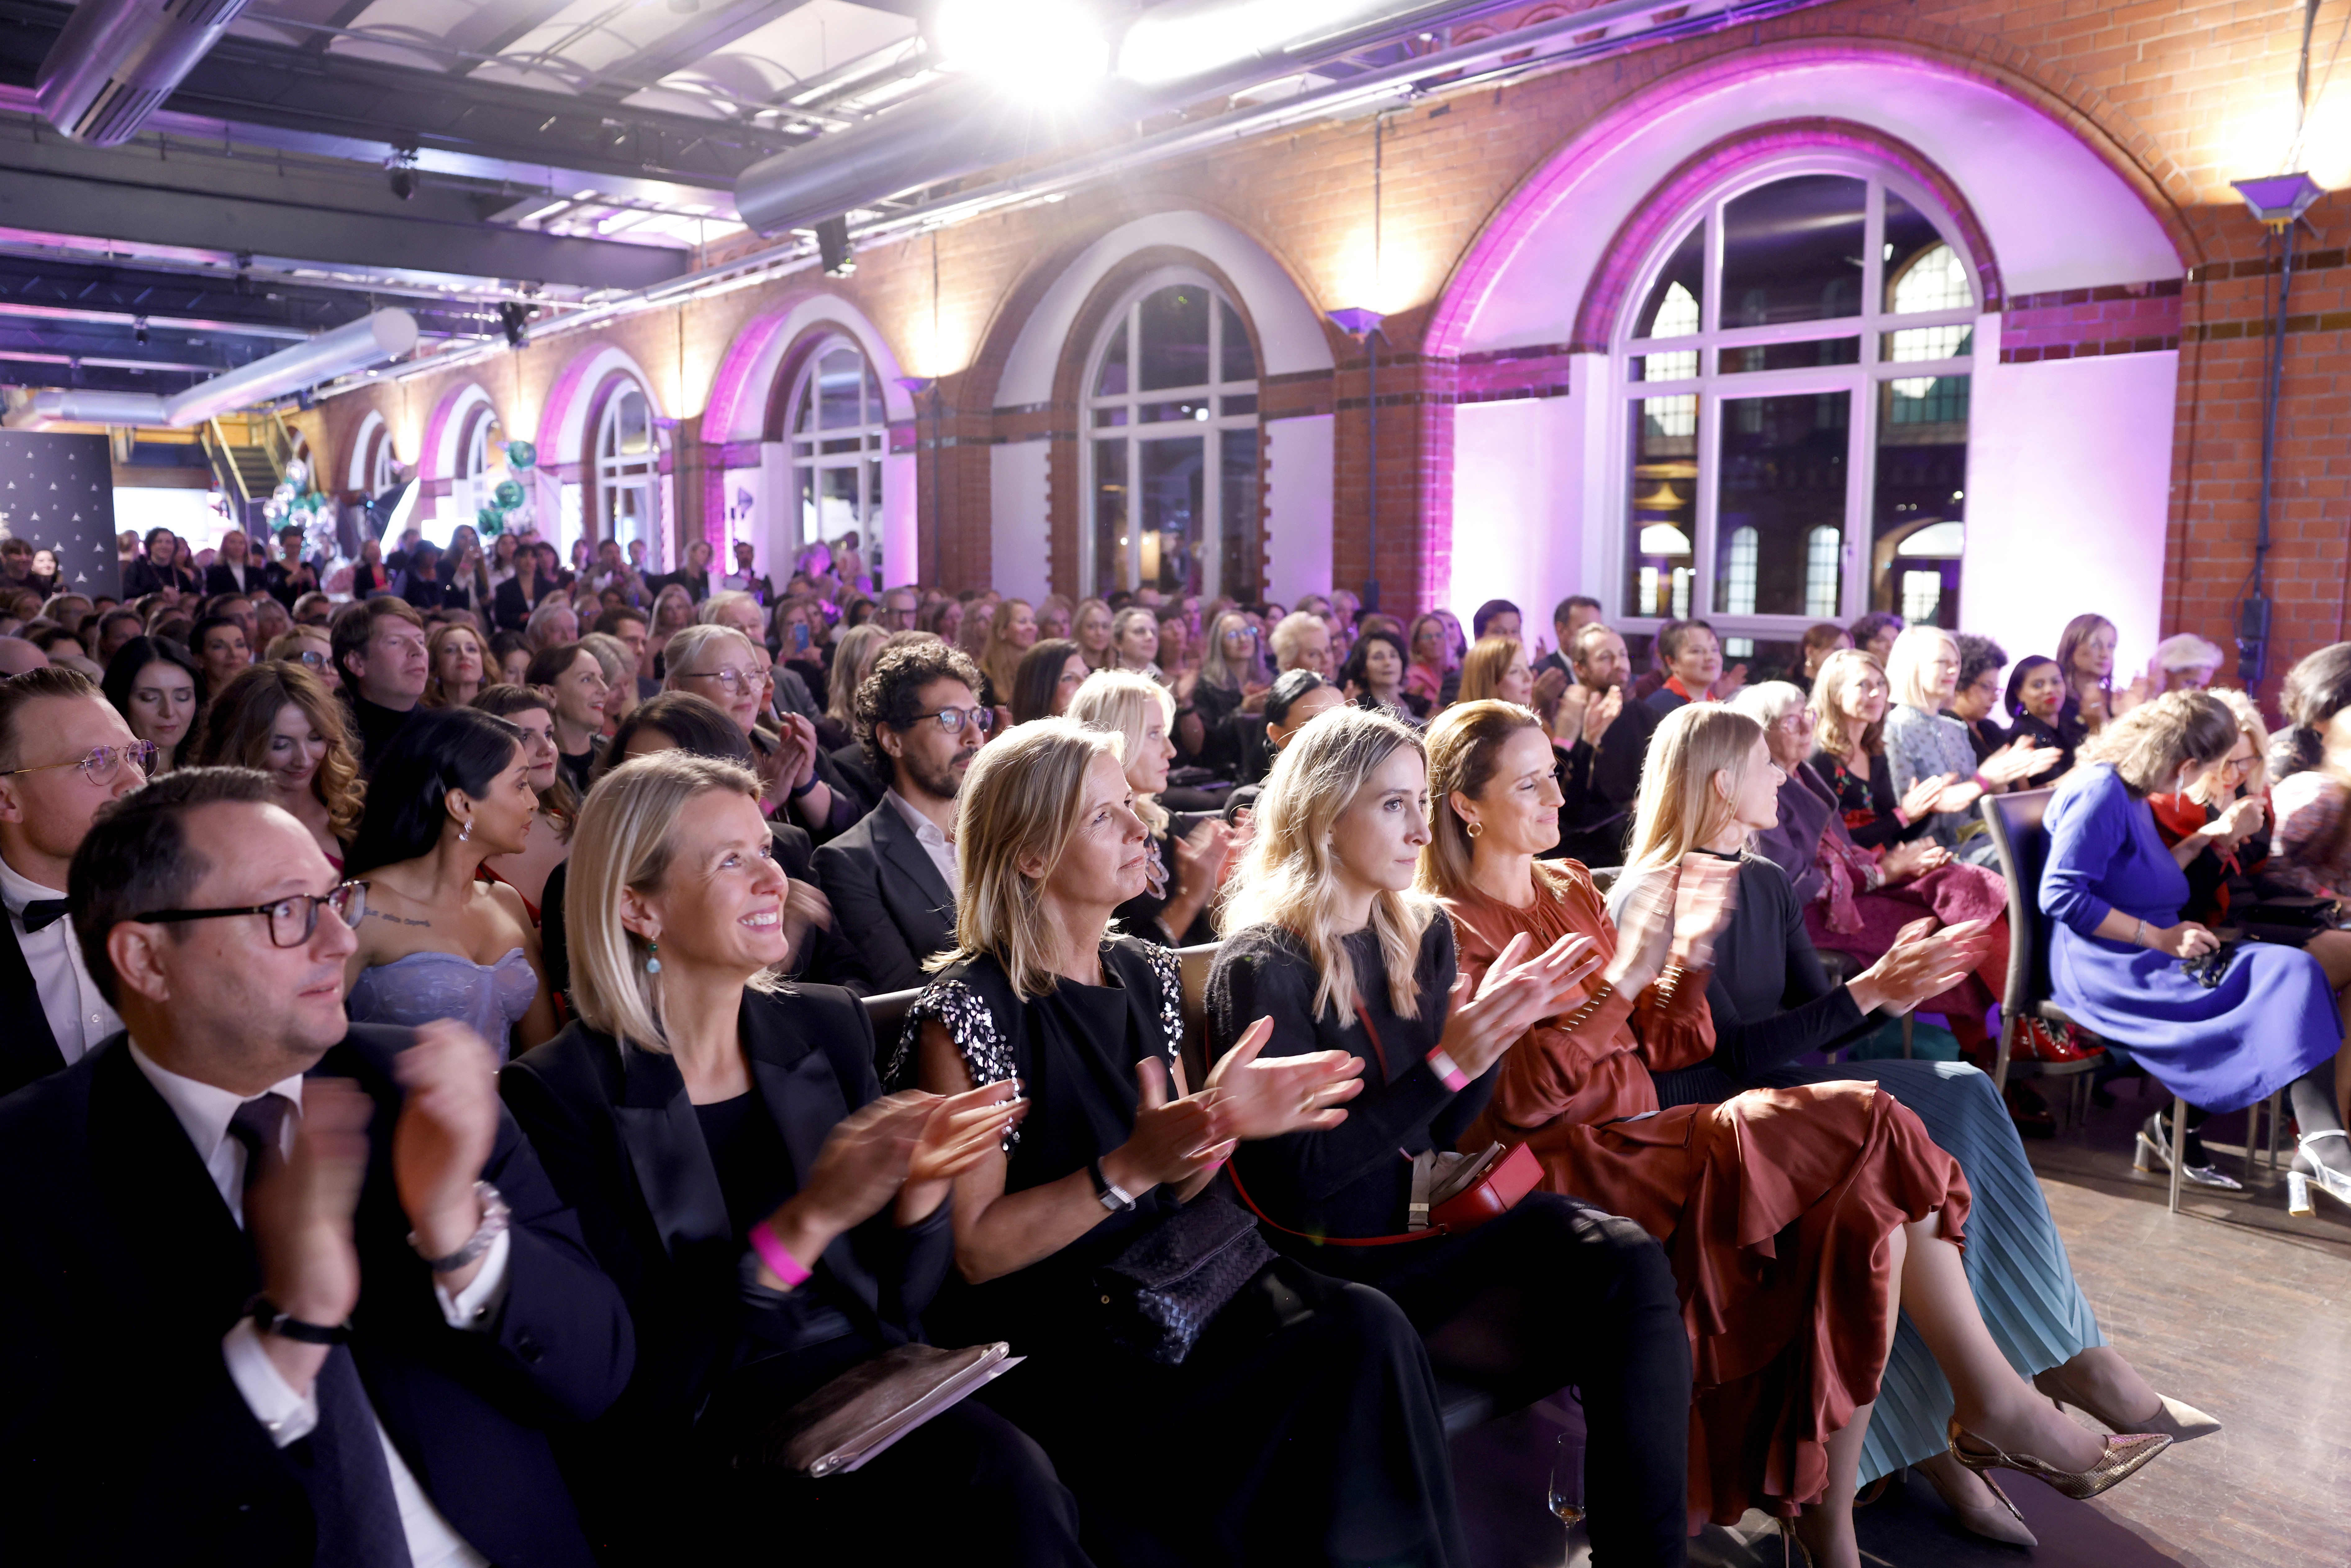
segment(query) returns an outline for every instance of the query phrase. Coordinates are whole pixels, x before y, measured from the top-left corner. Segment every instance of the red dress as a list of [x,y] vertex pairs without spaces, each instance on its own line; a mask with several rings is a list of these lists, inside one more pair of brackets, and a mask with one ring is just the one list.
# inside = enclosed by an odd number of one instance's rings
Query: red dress
[[[1546,1022],[1525,1034],[1507,1051],[1489,1107],[1463,1146],[1491,1140],[1531,1145],[1545,1166],[1547,1187],[1635,1220],[1665,1245],[1677,1279],[1694,1362],[1689,1510],[1691,1524],[1734,1521],[1750,1506],[1785,1516],[1824,1494],[1827,1442],[1876,1391],[1889,1341],[1887,1239],[1895,1227],[1942,1210],[1941,1234],[1959,1243],[1970,1200],[1965,1176],[1911,1113],[1867,1082],[1745,1092],[1725,1103],[1660,1110],[1649,1071],[1696,1065],[1714,1050],[1702,973],[1687,973],[1664,1005],[1655,986],[1635,999],[1613,996],[1573,1034]],[[1474,892],[1442,901],[1457,929],[1460,970],[1475,986],[1512,935],[1525,930],[1541,949],[1570,932],[1593,938],[1613,956],[1616,933],[1585,870],[1573,862],[1537,862],[1534,904],[1516,911]]]

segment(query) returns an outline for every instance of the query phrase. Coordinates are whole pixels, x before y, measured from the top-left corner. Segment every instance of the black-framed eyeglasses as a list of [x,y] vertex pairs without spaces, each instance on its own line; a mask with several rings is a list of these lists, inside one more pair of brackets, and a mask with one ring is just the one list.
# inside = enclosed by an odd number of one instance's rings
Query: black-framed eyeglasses
[[103,746],[95,747],[83,756],[61,762],[16,768],[0,776],[12,776],[68,767],[78,767],[90,782],[99,785],[109,784],[117,775],[120,766],[127,762],[136,768],[143,776],[152,766],[158,748],[152,741],[136,740],[126,746]]
[[958,733],[967,722],[977,733],[985,734],[992,727],[995,718],[993,710],[987,707],[975,707],[968,710],[949,708],[914,714],[910,723],[918,723],[925,719],[935,719],[943,729],[951,734]]
[[309,941],[316,930],[320,907],[332,909],[346,925],[354,926],[365,913],[367,883],[353,881],[340,883],[324,895],[296,894],[269,903],[249,906],[156,911],[132,917],[140,922],[171,924],[214,918],[255,915],[267,917],[272,944],[280,948],[298,947]]

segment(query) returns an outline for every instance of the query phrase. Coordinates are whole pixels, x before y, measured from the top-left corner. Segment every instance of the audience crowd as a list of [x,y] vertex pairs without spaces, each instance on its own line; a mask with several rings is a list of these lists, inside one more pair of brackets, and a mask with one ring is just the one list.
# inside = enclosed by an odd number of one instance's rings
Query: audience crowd
[[[1967,1530],[2031,1546],[1999,1471],[2088,1499],[2220,1423],[2149,1384],[2099,1329],[2022,1150],[2052,1120],[2025,1078],[1995,1093],[1994,1055],[2155,1080],[2190,1108],[2141,1129],[2140,1159],[2220,1186],[2203,1119],[2283,1094],[2297,1134],[2293,1207],[2351,1202],[2351,643],[2295,667],[2274,735],[2200,638],[2173,637],[2118,685],[2115,625],[2084,613],[2043,657],[1881,612],[1811,629],[1779,669],[1690,619],[1629,639],[1579,594],[1533,629],[1511,602],[1395,618],[1337,591],[1283,605],[1140,591],[1077,601],[871,585],[852,538],[774,579],[699,544],[666,576],[613,541],[574,548],[468,529],[316,562],[297,530],[196,556],[167,530],[126,537],[120,597],[58,591],[19,540],[0,557],[0,1159],[19,1171],[0,1217],[0,1558],[46,1563],[633,1565],[783,1551],[848,1562],[1463,1563],[1447,1431],[1573,1389],[1596,1560],[1677,1564],[1696,1527],[1762,1510],[1817,1563],[1855,1568],[1855,1494],[1900,1465],[1922,1468]],[[810,1464],[809,1444],[952,1348],[999,1342],[1021,1362],[856,1465]],[[2054,788],[2015,821],[2046,835],[2045,872],[2020,894],[2068,1025],[1997,1016],[2027,952],[1986,799]]]

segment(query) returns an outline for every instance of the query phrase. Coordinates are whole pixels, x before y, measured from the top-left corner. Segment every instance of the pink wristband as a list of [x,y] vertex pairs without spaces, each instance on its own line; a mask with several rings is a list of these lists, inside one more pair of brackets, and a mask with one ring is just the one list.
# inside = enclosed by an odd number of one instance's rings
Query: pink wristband
[[1458,1092],[1468,1087],[1469,1079],[1441,1048],[1429,1052],[1425,1060],[1449,1090]]
[[810,1278],[810,1270],[795,1259],[776,1236],[768,1221],[763,1220],[750,1228],[748,1239],[754,1249],[769,1270],[783,1281],[786,1290],[794,1289]]
[[1973,776],[1972,781],[1983,793],[1992,793],[1996,786],[1979,769]]

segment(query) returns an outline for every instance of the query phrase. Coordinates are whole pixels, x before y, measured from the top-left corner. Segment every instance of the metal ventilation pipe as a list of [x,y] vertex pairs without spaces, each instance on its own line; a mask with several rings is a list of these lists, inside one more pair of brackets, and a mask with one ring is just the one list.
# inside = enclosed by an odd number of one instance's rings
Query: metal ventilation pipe
[[45,118],[68,138],[92,145],[111,147],[130,139],[220,38],[246,5],[244,0],[80,0],[38,70],[36,99]]
[[0,421],[9,430],[39,430],[61,423],[191,427],[224,413],[247,407],[382,363],[413,350],[420,332],[414,318],[406,311],[390,308],[166,398],[147,394],[60,390],[41,391]]
[[1303,70],[1311,62],[1459,14],[1491,11],[1494,0],[1162,0],[1134,21],[1120,42],[1114,71],[1079,104],[1049,108],[976,77],[949,83],[910,104],[749,167],[737,180],[735,203],[745,222],[762,235],[807,227],[903,191],[977,172],[1072,141],[1102,136],[1140,119]]

